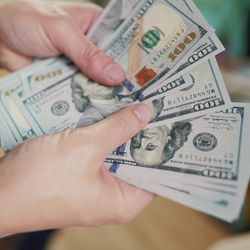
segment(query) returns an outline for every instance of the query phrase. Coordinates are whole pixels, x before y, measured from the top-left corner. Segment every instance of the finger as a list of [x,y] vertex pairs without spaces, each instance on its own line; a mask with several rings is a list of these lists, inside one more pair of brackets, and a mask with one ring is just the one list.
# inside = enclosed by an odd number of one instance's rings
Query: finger
[[102,8],[99,6],[95,4],[90,3],[86,3],[58,2],[59,6],[68,14],[73,18],[78,27],[81,31],[83,33],[87,33],[102,12]]
[[120,204],[122,204],[122,206],[120,209],[120,216],[118,213],[118,217],[122,221],[118,221],[118,223],[127,223],[129,222],[135,217],[155,198],[155,194],[146,191],[136,187],[124,182],[121,180],[117,180],[119,187],[120,185],[121,195],[122,195]]
[[4,44],[0,43],[0,68],[2,68],[6,69],[10,71],[15,71],[24,67],[32,63],[33,62],[32,58],[21,55],[13,51],[5,46]]
[[143,104],[138,104],[122,110],[117,112],[104,120],[90,127],[94,131],[92,132],[95,137],[94,144],[95,142],[96,147],[100,147],[99,151],[103,153],[102,157],[106,157],[110,153],[116,148],[125,142],[136,134],[150,121],[151,115],[151,109],[147,105]]
[[[102,203],[102,209],[103,207],[102,213],[106,216],[103,216],[109,220],[103,223],[110,222],[115,223],[127,223],[130,221],[150,203],[156,195],[131,185],[122,181],[122,180],[118,179],[111,175],[108,171],[104,165],[99,172],[100,180],[103,192],[107,192],[106,195],[103,195],[104,199],[100,198],[100,200]],[[108,196],[109,198],[108,200],[104,197]]]
[[45,21],[44,29],[51,42],[57,50],[61,52],[70,58],[79,68],[82,72],[90,78],[96,81],[104,84],[113,86],[121,83],[125,78],[125,74],[119,65],[115,63],[112,59],[107,56],[99,49],[95,46],[82,34],[80,30],[72,19],[61,16],[62,17],[57,17],[56,21],[47,23],[47,25]]

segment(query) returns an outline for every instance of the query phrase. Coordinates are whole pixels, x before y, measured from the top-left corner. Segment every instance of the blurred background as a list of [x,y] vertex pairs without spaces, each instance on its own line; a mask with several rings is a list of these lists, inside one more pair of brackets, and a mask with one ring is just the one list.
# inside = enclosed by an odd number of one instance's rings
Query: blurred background
[[[246,199],[240,218],[232,224],[228,224],[205,215],[166,199],[158,198],[148,207],[132,222],[127,225],[121,226],[106,226],[98,229],[88,228],[76,228],[54,231],[48,231],[36,233],[18,235],[0,240],[0,250],[97,250],[101,249],[118,250],[206,250],[243,250],[250,249],[250,189],[249,187]],[[224,1],[214,0],[193,0],[197,5],[208,21],[216,30],[218,35],[226,48],[226,52],[224,52],[217,58],[219,62],[228,90],[233,101],[239,101],[250,102],[250,0],[228,0]],[[94,0],[95,3],[105,6],[109,0]],[[8,2],[8,0],[0,0],[0,3]]]

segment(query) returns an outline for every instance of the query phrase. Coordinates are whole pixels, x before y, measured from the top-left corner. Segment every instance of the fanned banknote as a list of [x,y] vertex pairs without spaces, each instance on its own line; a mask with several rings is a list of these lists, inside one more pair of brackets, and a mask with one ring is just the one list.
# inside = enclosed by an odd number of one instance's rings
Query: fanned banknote
[[[232,108],[227,110],[214,113],[197,119],[165,124],[158,127],[145,129],[137,135],[129,142],[119,148],[106,160],[108,168],[118,176],[122,178],[127,178],[133,184],[139,183],[139,186],[152,185],[157,193],[166,195],[172,188],[181,194],[177,196],[182,197],[190,196],[203,198],[199,202],[193,203],[189,200],[189,205],[213,215],[232,222],[239,214],[243,201],[243,197],[238,194],[246,192],[250,171],[249,164],[250,156],[245,146],[250,140],[250,134],[247,128],[250,117],[250,104],[246,104],[234,103]],[[204,200],[211,203],[209,206],[204,206]],[[209,209],[214,206],[216,209]]]
[[[112,40],[104,49],[106,53],[120,63],[126,71],[128,79],[132,84],[127,87],[132,89],[142,87],[151,81],[160,77],[168,75],[179,65],[182,59],[197,42],[208,37],[211,33],[211,28],[205,24],[197,23],[195,16],[184,13],[183,9],[173,1],[155,0],[139,1],[134,7],[131,13],[118,30]],[[167,17],[169,18],[169,22],[164,21]]]
[[23,115],[15,101],[16,100],[15,96],[18,95],[18,97],[22,96],[24,88],[24,85],[21,78],[21,73],[25,71],[25,72],[29,72],[32,68],[32,70],[36,69],[40,67],[50,66],[54,64],[57,60],[52,58],[46,60],[38,61],[29,66],[24,69],[10,75],[0,80],[0,102],[1,116],[3,121],[1,125],[3,133],[8,135],[9,140],[6,142],[8,146],[2,148],[9,150],[28,139],[37,136],[25,117]]
[[152,103],[152,99],[153,100],[158,102],[157,108],[151,125],[154,126],[158,124],[165,123],[166,120],[170,122],[176,120],[188,119],[206,114],[213,111],[220,110],[231,105],[231,102],[228,94],[222,77],[220,73],[219,68],[215,59],[211,59],[207,62],[203,63],[197,67],[187,73],[184,77],[190,77],[191,84],[181,89],[175,91],[175,95],[166,93],[153,96],[147,100],[145,97],[143,101],[145,103]]
[[87,78],[65,57],[38,60],[31,65],[0,80],[0,147],[8,151],[27,140],[41,135],[55,133],[68,129],[75,129],[93,124],[105,118],[114,112],[135,103],[142,102],[148,104],[153,110],[152,118],[148,126],[132,139],[119,147],[106,160],[106,166],[116,177],[144,189],[224,220],[231,221],[237,219],[243,203],[250,172],[247,148],[250,138],[248,130],[250,108],[248,104],[231,103],[215,57],[224,48],[211,27],[191,0],[111,0],[99,19],[87,35],[90,40],[123,67],[127,74],[127,79],[118,87],[107,87]]
[[[114,88],[102,86],[88,79],[75,70],[70,68],[66,70],[64,74],[61,74],[66,67],[63,65],[57,65],[47,69],[41,70],[27,76],[26,81],[23,77],[23,81],[26,82],[26,86],[39,85],[39,80],[49,75],[49,79],[46,84],[41,84],[47,88],[40,89],[22,97],[18,104],[23,114],[28,118],[29,122],[38,134],[45,134],[53,132],[58,132],[68,128],[90,125],[103,119],[114,112],[133,103],[137,100],[137,92],[127,95],[123,86],[113,87]],[[216,61],[212,60],[201,65],[185,75],[183,78],[189,78],[189,86],[186,81],[183,89],[176,90],[179,85],[172,86],[171,92],[158,94],[161,91],[156,91],[156,96],[151,95],[143,97],[144,93],[140,91],[140,100],[150,105],[154,111],[150,125],[154,126],[167,120],[169,121],[194,118],[223,108],[231,103],[222,78],[219,71]],[[55,106],[57,109],[61,108],[61,113],[54,112]],[[175,91],[175,95],[170,94]],[[50,119],[50,123],[45,121]]]

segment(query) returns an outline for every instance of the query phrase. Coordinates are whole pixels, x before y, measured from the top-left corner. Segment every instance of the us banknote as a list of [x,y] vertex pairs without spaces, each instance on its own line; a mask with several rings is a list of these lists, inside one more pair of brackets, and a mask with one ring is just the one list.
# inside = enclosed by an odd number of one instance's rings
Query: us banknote
[[[180,203],[186,206],[193,208],[229,222],[236,220],[238,218],[243,205],[247,186],[247,182],[245,182],[243,186],[233,190],[221,190],[218,188],[218,184],[214,185],[210,185],[210,187],[204,186],[202,184],[197,183],[197,180],[193,180],[193,184],[188,183],[184,185],[175,180],[165,179],[165,183],[161,184],[155,181],[148,179],[144,179],[135,175],[136,174],[129,172],[125,173],[121,173],[115,174],[113,175],[131,184],[175,201]],[[250,172],[245,172],[246,176]]]
[[15,100],[18,106],[22,113],[37,135],[49,134],[65,130],[66,129],[76,127],[77,121],[80,119],[81,113],[77,111],[71,97],[71,77],[66,77],[66,78],[54,84],[48,85],[44,88],[28,96],[20,97],[16,96]]
[[111,0],[102,13],[87,35],[88,38],[98,47],[102,49],[104,49],[106,45],[110,42],[115,35],[115,31],[118,30],[130,14],[133,9],[138,3],[141,0]]
[[143,170],[146,176],[148,171],[153,174],[160,171],[163,178],[174,173],[178,175],[186,174],[187,178],[192,174],[192,180],[196,176],[202,177],[215,183],[218,179],[223,182],[224,180],[234,182],[239,179],[239,165],[244,170],[248,170],[247,161],[248,157],[247,150],[242,146],[249,140],[249,133],[247,127],[249,116],[249,105],[245,104],[235,103],[233,108],[207,115],[197,119],[171,123],[166,123],[160,126],[146,129],[141,132],[130,141],[115,151],[107,160],[118,164],[116,170],[124,168],[123,159],[128,166],[134,167],[139,170]]
[[[196,66],[196,65],[205,61],[224,51],[224,47],[220,41],[215,33],[213,33],[204,41],[200,41],[188,52],[186,56],[180,65],[175,69],[174,73],[171,74],[171,76],[165,75],[167,76],[163,76],[163,81],[168,78],[172,76],[176,77],[182,74],[182,76],[185,72],[189,71]],[[185,10],[186,11],[195,14],[195,16],[202,20],[203,23],[206,23],[206,21],[200,12],[191,0],[178,0],[177,2],[182,5],[182,6]]]
[[239,210],[241,209],[242,205],[237,199],[238,196],[242,195],[242,193],[230,197],[224,193],[219,198],[216,194],[214,198],[209,197],[209,198],[205,196],[203,191],[196,194],[182,188],[180,188],[166,184],[167,185],[160,185],[156,183],[149,181],[145,181],[123,175],[115,174],[116,177],[130,184],[156,194],[163,197],[170,199],[183,205],[197,210],[205,213],[212,216],[228,222],[232,222],[238,218],[239,214]]
[[[122,0],[112,0],[106,8],[94,26],[89,32],[88,37],[95,45],[104,50],[106,44],[111,41],[114,35],[116,30],[119,30],[124,21],[129,15],[133,9],[135,5],[140,1],[136,0],[132,0],[128,1]],[[187,58],[188,60],[182,63],[182,65],[176,71],[180,72],[180,70],[188,67],[189,66],[194,65],[199,61],[205,60],[219,53],[225,49],[215,34],[213,33],[210,37],[203,42],[199,42],[194,48],[191,52]],[[193,3],[192,1],[181,0],[177,1],[177,3],[181,4],[183,9],[187,12],[192,13],[202,19],[202,22],[206,22],[205,21],[201,14]],[[117,14],[118,11],[121,14]]]
[[17,140],[14,136],[12,132],[6,123],[2,115],[3,113],[3,111],[0,103],[0,111],[1,115],[0,120],[0,148],[5,151],[9,151],[10,150],[17,145],[18,141]]
[[0,101],[2,108],[2,117],[5,121],[9,129],[11,130],[17,144],[16,145],[24,141],[29,138],[36,136],[36,135],[20,111],[13,98],[15,92],[18,93],[22,92],[23,87],[22,82],[19,76],[19,74],[14,74],[9,76],[2,80],[4,82],[1,84],[0,91]]
[[21,73],[24,72],[53,65],[58,59],[51,58],[53,59],[41,60],[36,62],[22,70],[19,71],[1,79],[0,82],[0,103],[2,123],[2,133],[4,136],[7,134],[8,141],[6,139],[8,146],[4,147],[9,150],[26,140],[33,137],[37,135],[27,121],[20,110],[15,101],[22,95],[24,89],[24,85],[21,79]]
[[[103,49],[107,54],[119,62],[124,68],[127,73],[129,79],[138,85],[143,86],[151,80],[163,72],[165,74],[175,67],[191,48],[199,41],[206,38],[211,33],[211,29],[204,24],[196,22],[195,17],[184,13],[180,6],[173,2],[169,1],[155,1],[141,1],[137,3],[131,13],[116,32],[116,34],[108,45]],[[172,22],[165,22],[166,16],[170,18]],[[128,64],[129,59],[132,55],[134,59],[130,61],[131,65]]]
[[[133,93],[128,95],[126,89],[122,85],[115,87],[107,87],[90,80],[81,73],[75,70],[75,68],[64,64],[56,64],[56,65],[42,68],[36,71],[34,70],[21,75],[26,90],[23,95],[19,93],[14,96],[16,106],[31,126],[39,135],[54,132],[58,132],[68,128],[80,127],[90,125],[107,117],[112,113],[137,101],[139,95],[143,96],[143,92]],[[53,111],[55,103],[57,103],[59,109],[61,103],[71,108],[66,110],[59,115]],[[168,91],[173,91],[181,86],[185,86],[190,83],[190,77],[185,80],[180,80],[181,84],[172,85]],[[151,104],[153,109],[157,110],[159,101],[154,99]],[[71,120],[75,122],[70,123],[64,121],[65,116],[68,122]],[[51,123],[45,122],[49,119],[53,119]],[[60,101],[54,101],[60,97]]]
[[[187,133],[186,138],[176,138],[173,133],[174,125],[169,125],[165,138],[168,134],[168,140],[166,144],[158,143],[158,150],[164,148],[165,151],[160,154],[155,154],[157,150],[152,150],[151,157],[143,160],[148,161],[152,161],[152,165],[149,163],[146,169],[140,168],[136,168],[137,164],[129,159],[134,159],[133,154],[136,159],[142,157],[137,152],[144,153],[152,148],[139,149],[138,151],[133,149],[133,145],[138,143],[135,137],[134,143],[126,146],[120,154],[116,150],[114,153],[118,159],[123,159],[122,155],[126,155],[128,162],[132,163],[138,171],[144,170],[144,178],[150,171],[150,178],[154,178],[154,174],[161,172],[161,176],[157,176],[157,182],[169,178],[178,177],[182,180],[188,181],[190,175],[192,181],[196,181],[196,177],[202,177],[204,182],[209,179],[209,183],[221,184],[221,188],[226,183],[234,183],[243,177],[237,172],[242,168],[241,173],[250,171],[247,165],[247,153],[243,146],[249,139],[247,127],[249,116],[249,104],[243,104],[235,103],[233,108],[224,112],[219,112],[191,121],[184,121],[178,128],[180,133]],[[144,140],[146,146],[154,147],[156,137],[164,130],[164,125],[160,127],[146,130],[145,139],[142,131],[139,142]],[[158,156],[158,160],[165,158],[166,164],[153,164]],[[179,148],[172,142],[173,138],[180,143]],[[172,152],[171,148],[167,151],[166,146],[176,146]],[[189,132],[184,129],[185,125],[191,129]],[[227,185],[227,188],[231,189],[236,187]],[[165,175],[163,170],[167,170]],[[243,183],[239,181],[239,186]],[[182,177],[185,172],[186,176]],[[166,155],[163,153],[171,153]],[[200,132],[201,130],[206,132]]]
[[[39,131],[38,126],[45,134],[51,132],[51,125],[45,121],[44,114],[54,118],[52,125],[56,124],[54,132],[58,132],[73,126],[80,127],[90,125],[107,117],[112,113],[133,103],[138,99],[150,105],[154,112],[151,123],[152,127],[167,120],[170,121],[200,116],[212,111],[220,109],[231,103],[226,90],[217,65],[216,61],[212,60],[201,65],[183,76],[173,81],[162,84],[160,88],[149,94],[146,87],[142,92],[141,90],[128,95],[124,87],[120,86],[111,88],[103,86],[92,81],[87,78],[73,68],[60,64],[23,75],[23,82],[30,88],[37,91],[32,92],[22,97],[18,102],[19,108],[23,114],[32,126],[35,131]],[[56,115],[47,109],[53,110],[54,100],[55,96],[60,96],[61,103],[69,103],[71,108],[72,112],[66,112],[60,115]],[[68,119],[72,119],[73,123],[66,123],[62,125],[61,119],[64,119],[64,114]],[[40,97],[44,90],[46,93],[42,102],[38,101],[37,95]],[[38,104],[40,112],[35,111]],[[175,91],[175,95],[172,95],[173,91]],[[37,100],[33,102],[27,100]],[[61,93],[67,93],[65,96]]]
[[[235,103],[233,108],[228,110],[219,112],[191,121],[184,121],[145,130],[140,133],[127,144],[114,151],[112,156],[107,159],[109,169],[119,177],[128,179],[135,184],[138,182],[140,187],[147,185],[147,190],[167,195],[170,190],[178,191],[183,198],[179,202],[185,202],[191,206],[218,217],[223,217],[220,213],[223,209],[228,208],[228,214],[224,211],[224,219],[231,221],[237,217],[240,211],[248,182],[250,172],[250,168],[248,167],[249,155],[244,145],[250,140],[250,136],[247,127],[250,117],[250,108],[249,104],[243,104]],[[193,204],[188,196],[199,197],[199,199]],[[209,206],[205,205],[204,200],[211,203]],[[152,183],[154,188],[149,190]],[[211,206],[215,209],[210,210]]]
[[231,102],[218,66],[215,59],[210,59],[210,60],[196,67],[184,75],[183,79],[188,78],[190,79],[191,84],[183,88],[176,90],[174,95],[163,91],[164,86],[166,86],[163,81],[162,86],[154,92],[144,97],[143,102],[149,104],[157,100],[158,104],[154,109],[155,114],[151,123],[152,127],[162,123],[178,120],[188,119],[199,116],[222,109],[231,105]]
[[23,84],[23,95],[27,96],[28,95],[36,92],[51,85],[56,82],[59,82],[64,79],[78,71],[77,69],[71,61],[67,61],[58,60],[58,61],[47,67],[35,67],[30,70],[23,71],[19,73]]
[[[246,129],[246,125],[249,119],[249,105],[234,104],[234,108],[222,111],[231,104],[217,64],[213,57],[224,48],[211,28],[191,0],[149,0],[145,1],[133,0],[112,0],[88,35],[91,41],[119,63],[125,70],[128,76],[123,86],[106,87],[95,82],[85,76],[65,57],[39,62],[0,81],[0,147],[9,150],[26,140],[33,137],[62,131],[69,128],[88,126],[101,120],[118,110],[139,101],[144,102],[151,106],[154,114],[148,127],[131,140],[117,149],[106,161],[107,166],[114,175],[132,184],[223,219],[230,221],[237,217],[243,201],[247,181],[250,174],[246,164],[249,160],[243,145],[249,141],[249,135]],[[124,85],[132,91],[128,92]]]
[[[103,13],[97,22],[94,26],[89,32],[88,37],[95,45],[107,52],[105,47],[109,47],[108,44],[111,44],[115,38],[116,34],[120,30],[131,14],[132,10],[140,3],[140,1],[132,0],[128,1],[122,0],[112,0],[109,4],[105,9]],[[186,54],[182,62],[179,66],[175,68],[174,72],[169,76],[165,75],[164,79],[173,76],[176,78],[180,76],[186,71],[192,69],[195,65],[208,59],[223,51],[224,48],[215,34],[211,34],[211,36],[207,38],[197,42]],[[186,12],[192,15],[195,13],[194,19],[198,17],[201,23],[205,23],[204,19],[197,9],[191,1],[180,0],[175,2],[177,4],[183,9],[183,12]],[[126,64],[131,66],[125,67],[119,57],[118,58],[114,57],[124,68],[128,76],[131,75],[132,69],[135,64],[135,58],[136,53],[130,52],[130,47],[128,51],[123,51],[125,54],[121,55],[128,60]],[[125,80],[124,85],[129,88],[130,82]],[[152,52],[151,50],[148,56],[151,56]],[[143,58],[139,61],[143,63]],[[131,44],[135,43],[132,39]],[[154,81],[150,84],[152,84],[154,87]],[[131,46],[128,43],[127,46]]]

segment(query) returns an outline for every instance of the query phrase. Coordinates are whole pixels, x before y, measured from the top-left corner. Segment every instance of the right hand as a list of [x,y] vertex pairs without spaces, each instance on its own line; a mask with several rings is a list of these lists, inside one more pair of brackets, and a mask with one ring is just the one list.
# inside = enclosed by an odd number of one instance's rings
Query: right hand
[[117,147],[139,132],[150,120],[151,112],[147,106],[140,104],[122,110],[91,126],[33,139],[16,148],[0,160],[0,199],[1,203],[0,222],[0,235],[53,228],[59,228],[73,226],[96,226],[117,223],[126,223],[135,217],[153,198],[152,194],[129,185],[113,177],[107,170],[103,164],[104,159]]

